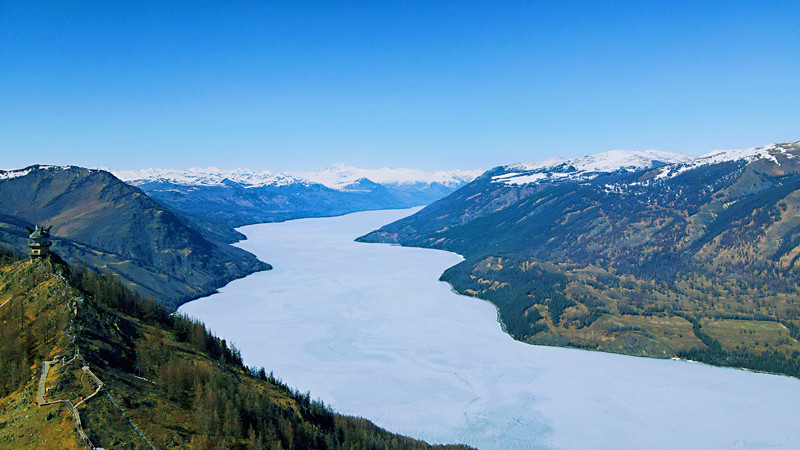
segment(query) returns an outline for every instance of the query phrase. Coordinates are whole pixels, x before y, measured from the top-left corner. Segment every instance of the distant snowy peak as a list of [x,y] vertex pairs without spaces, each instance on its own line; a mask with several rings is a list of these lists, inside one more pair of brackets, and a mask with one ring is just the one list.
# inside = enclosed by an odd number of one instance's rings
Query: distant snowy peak
[[275,173],[265,170],[236,169],[225,171],[214,167],[183,169],[146,169],[130,171],[113,171],[115,175],[122,180],[135,185],[159,181],[188,186],[221,186],[233,183],[249,187],[255,187],[271,185],[310,184],[320,184],[333,189],[352,189],[350,186],[364,179],[381,184],[403,185],[421,183],[438,183],[448,186],[455,186],[469,182],[481,174],[483,170],[461,170],[426,172],[418,169],[362,169],[342,164],[338,164],[316,171]]
[[611,151],[574,159],[569,159],[557,157],[541,161],[534,161],[504,166],[506,173],[492,177],[493,181],[508,184],[515,185],[553,181],[591,179],[603,173],[609,173],[619,171],[636,171],[693,160],[691,156],[673,152],[666,152],[653,150],[639,151],[612,150]]
[[458,170],[427,172],[417,169],[396,168],[362,169],[342,164],[338,164],[317,171],[309,172],[294,172],[292,175],[333,188],[340,188],[354,183],[362,179],[366,179],[379,184],[400,185],[422,183],[438,183],[450,186],[463,184],[471,181],[481,174],[483,170]]
[[169,182],[175,184],[187,186],[224,186],[232,183],[252,187],[268,185],[285,185],[304,182],[286,174],[275,174],[265,170],[256,171],[247,169],[237,169],[226,171],[212,167],[207,168],[173,169],[159,169],[153,168],[130,171],[113,171],[114,175],[130,184],[139,185],[149,182]]

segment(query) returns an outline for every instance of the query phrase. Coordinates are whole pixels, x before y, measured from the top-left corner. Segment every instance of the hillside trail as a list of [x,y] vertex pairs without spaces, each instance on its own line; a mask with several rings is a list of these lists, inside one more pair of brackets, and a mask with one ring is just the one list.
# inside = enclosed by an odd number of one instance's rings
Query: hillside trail
[[[46,389],[46,383],[49,372],[52,365],[61,362],[63,367],[67,363],[64,357],[42,362],[42,370],[38,386],[37,403],[40,406],[53,405],[51,404],[63,403],[74,416],[76,430],[82,442],[89,448],[95,448],[94,444],[90,440],[83,427],[79,412],[76,406],[69,400],[59,400],[45,401]],[[78,358],[78,353],[68,362],[71,362]],[[98,385],[98,392],[102,386]],[[79,403],[83,403],[87,398]]]
[[[74,320],[77,316],[78,310],[78,304],[83,302],[83,298],[74,298],[70,310],[72,317],[70,321],[70,329],[64,331],[67,336],[76,347],[74,355],[68,361],[66,356],[56,357],[50,360],[43,360],[36,398],[37,405],[41,407],[56,404],[64,404],[73,415],[75,423],[75,427],[81,442],[91,449],[96,448],[85,431],[78,408],[104,390],[111,402],[136,433],[150,449],[156,450],[144,434],[115,400],[109,391],[105,389],[106,385],[91,369],[86,361],[80,354],[77,344],[77,335],[74,329]],[[46,382],[52,366],[59,363],[64,367],[77,360],[81,361],[81,370],[95,381],[97,387],[90,395],[80,400],[76,405],[69,400],[46,400],[47,391]],[[63,280],[64,276],[58,275]]]

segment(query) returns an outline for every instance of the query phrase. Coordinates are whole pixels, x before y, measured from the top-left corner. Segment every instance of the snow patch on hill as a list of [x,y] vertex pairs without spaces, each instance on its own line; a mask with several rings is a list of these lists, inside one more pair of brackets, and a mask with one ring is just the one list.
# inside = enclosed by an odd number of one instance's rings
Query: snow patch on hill
[[5,171],[0,171],[0,180],[4,180],[16,178],[24,176],[31,172],[31,167],[26,169],[13,170]]
[[35,170],[68,170],[75,166],[64,166],[42,165],[35,165],[22,169],[0,170],[0,180],[5,180],[12,179],[25,176]]
[[493,177],[493,181],[516,185],[561,180],[572,180],[591,179],[603,173],[609,173],[619,171],[633,171],[688,161],[693,157],[679,153],[653,150],[639,151],[611,150],[611,151],[574,159],[552,158],[542,161],[535,161],[505,166],[506,173]]

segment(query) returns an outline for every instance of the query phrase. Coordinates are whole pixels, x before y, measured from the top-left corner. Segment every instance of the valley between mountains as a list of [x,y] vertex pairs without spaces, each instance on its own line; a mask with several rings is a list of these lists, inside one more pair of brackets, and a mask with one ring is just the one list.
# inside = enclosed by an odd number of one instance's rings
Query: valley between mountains
[[[427,205],[416,213],[361,236],[358,241],[448,250],[465,258],[440,276],[458,292],[494,303],[505,332],[526,344],[569,347],[657,358],[673,357],[800,378],[800,141],[696,156],[654,151],[614,151],[573,159],[558,158],[496,167],[487,171],[424,172],[402,169],[362,170],[343,165],[307,173],[204,169],[117,172],[68,166],[36,166],[0,172],[0,301],[3,389],[0,441],[24,447],[39,445],[31,435],[46,429],[58,447],[81,447],[68,408],[41,409],[35,406],[36,376],[45,361],[82,355],[82,363],[107,383],[108,401],[94,410],[94,398],[74,409],[86,412],[90,438],[108,447],[138,440],[130,419],[161,447],[250,448],[256,442],[270,448],[428,448],[427,444],[387,433],[370,423],[342,416],[263,371],[245,366],[237,349],[196,321],[172,313],[188,301],[212,294],[233,280],[272,269],[267,251],[263,261],[234,243],[246,237],[234,228],[242,225],[340,215],[352,212]],[[78,368],[54,370],[54,391],[75,399],[89,395]],[[29,227],[52,225],[53,258],[27,259]],[[184,424],[170,428],[158,420],[162,417]],[[128,421],[113,411],[129,410]],[[209,414],[187,415],[190,408]]]
[[798,267],[800,260],[800,145],[796,142],[694,156],[658,151],[613,151],[570,160],[559,158],[497,167],[483,173],[476,171],[425,172],[407,169],[359,169],[339,164],[316,172],[281,173],[243,169],[228,171],[210,169],[118,171],[127,184],[105,171],[42,166],[0,173],[0,231],[6,244],[19,252],[24,249],[24,226],[42,222],[55,223],[56,248],[69,262],[116,273],[133,289],[171,307],[206,294],[236,278],[271,267],[231,244],[244,237],[232,227],[247,224],[430,204],[417,213],[359,238],[362,242],[383,242],[442,249],[462,254],[466,260],[441,275],[459,292],[494,302],[509,335],[532,344],[566,346],[652,357],[680,357],[712,363],[800,376],[800,315]]
[[[238,222],[203,213],[211,202],[193,215],[153,199],[136,187],[126,184],[107,171],[69,166],[36,166],[0,172],[0,448],[85,448],[330,449],[375,448],[398,449],[465,448],[461,446],[436,446],[385,431],[364,419],[340,415],[307,393],[294,390],[266,369],[246,366],[234,344],[211,333],[201,322],[175,313],[178,305],[213,292],[232,280],[272,268],[251,254],[230,244],[245,237],[231,227]],[[355,208],[382,208],[387,190],[361,178],[340,191],[303,181],[295,197],[311,192],[327,192],[335,209],[319,209],[311,215],[341,214]],[[390,197],[392,206],[418,195],[431,197],[456,188],[434,181],[397,189]],[[298,204],[278,202],[284,210],[271,221],[310,213],[296,210]],[[32,230],[43,224],[48,233],[37,235],[47,252],[34,254]]]
[[[207,295],[234,279],[272,267],[231,244],[245,238],[234,227],[252,223],[281,221],[294,218],[338,215],[356,211],[416,206],[426,204],[453,191],[478,175],[476,171],[428,172],[406,169],[365,170],[340,165],[319,172],[290,175],[246,170],[223,172],[213,169],[206,170],[121,172],[120,176],[135,177],[127,184],[107,171],[77,167],[35,165],[24,169],[0,171],[0,243],[17,254],[27,253],[27,227],[43,224],[53,225],[54,250],[72,265],[82,265],[117,275],[130,287],[146,297],[153,297],[158,303],[174,308],[189,300]],[[366,175],[381,180],[383,185],[367,179]]]

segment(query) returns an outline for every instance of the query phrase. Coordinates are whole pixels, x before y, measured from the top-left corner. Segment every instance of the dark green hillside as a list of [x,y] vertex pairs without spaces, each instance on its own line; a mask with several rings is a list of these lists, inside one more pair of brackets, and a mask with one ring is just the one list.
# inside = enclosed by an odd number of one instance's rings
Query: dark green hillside
[[209,293],[232,280],[269,267],[247,252],[226,244],[240,235],[228,227],[194,218],[180,216],[154,201],[139,190],[120,181],[108,172],[74,167],[55,167],[33,166],[24,170],[0,173],[0,197],[0,240],[20,252],[25,252],[27,238],[26,225],[43,224],[53,226],[54,250],[70,263],[83,262],[91,267],[116,273],[130,286],[146,296],[153,296],[171,306]]
[[[296,392],[262,369],[246,369],[236,348],[209,333],[202,323],[171,314],[151,301],[145,301],[113,277],[104,276],[92,270],[68,268],[51,259],[23,260],[0,268],[0,421],[0,448],[86,448],[90,446],[106,448],[305,449],[425,449],[430,445],[384,431],[366,420],[339,415],[307,393]],[[76,427],[76,412],[82,425]]]
[[[491,180],[504,169],[495,169],[458,191],[415,214],[358,239],[446,249],[465,255],[466,261],[446,271],[442,277],[462,293],[488,299],[496,304],[509,333],[523,341],[661,357],[684,356],[715,363],[800,375],[800,294],[800,143],[782,144],[768,158],[722,162],[682,171],[680,166],[634,172],[605,173],[592,179],[516,186]],[[666,170],[675,176],[658,176]]]

